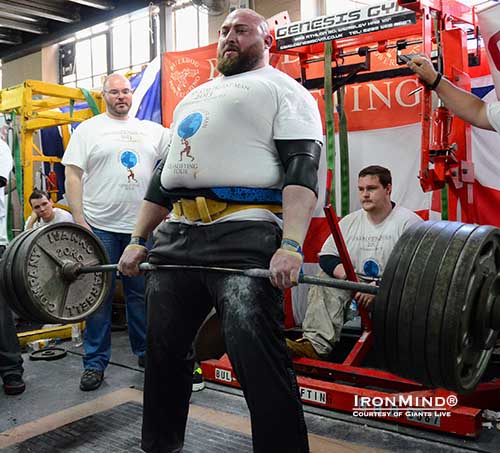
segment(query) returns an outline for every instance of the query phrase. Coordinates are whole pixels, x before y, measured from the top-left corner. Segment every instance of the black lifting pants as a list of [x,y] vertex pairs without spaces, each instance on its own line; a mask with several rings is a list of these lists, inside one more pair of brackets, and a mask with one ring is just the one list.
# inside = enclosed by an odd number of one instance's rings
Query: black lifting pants
[[[183,445],[192,385],[193,358],[192,343],[200,326],[214,305],[221,322],[226,349],[238,380],[242,387],[250,411],[254,453],[305,453],[309,452],[306,428],[296,380],[283,335],[283,293],[273,287],[268,280],[235,275],[180,270],[149,272],[147,276],[146,296],[148,311],[147,354],[144,391],[144,409],[142,435],[142,448],[149,453],[179,452]],[[191,226],[174,223],[165,223],[160,227],[150,257],[151,263],[178,264],[246,268],[268,268],[270,258],[279,245],[281,233],[277,226],[269,222],[242,221],[203,226]]]
[[[2,377],[12,374],[20,376],[23,374],[23,360],[21,355],[21,351],[11,311],[5,299],[6,295],[4,294],[0,294],[0,376]],[[0,259],[6,247],[0,245]]]

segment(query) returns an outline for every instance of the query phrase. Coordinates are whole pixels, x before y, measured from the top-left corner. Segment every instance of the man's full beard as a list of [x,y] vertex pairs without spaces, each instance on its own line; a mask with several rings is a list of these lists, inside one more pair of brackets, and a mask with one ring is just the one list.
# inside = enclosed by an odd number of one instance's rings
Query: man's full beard
[[224,57],[223,52],[219,52],[217,59],[217,69],[222,75],[229,76],[246,72],[254,69],[262,57],[262,52],[258,43],[256,43],[243,52],[238,52],[237,55],[230,57]]

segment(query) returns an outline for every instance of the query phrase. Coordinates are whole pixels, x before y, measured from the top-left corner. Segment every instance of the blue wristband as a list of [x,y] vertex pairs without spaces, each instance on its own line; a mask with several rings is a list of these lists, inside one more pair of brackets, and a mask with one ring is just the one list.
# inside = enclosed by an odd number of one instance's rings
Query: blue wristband
[[299,253],[303,255],[301,246],[298,242],[291,239],[283,238],[281,242],[281,248]]
[[146,239],[145,239],[142,237],[136,236],[132,236],[129,243],[131,245],[139,245],[145,247],[146,247]]

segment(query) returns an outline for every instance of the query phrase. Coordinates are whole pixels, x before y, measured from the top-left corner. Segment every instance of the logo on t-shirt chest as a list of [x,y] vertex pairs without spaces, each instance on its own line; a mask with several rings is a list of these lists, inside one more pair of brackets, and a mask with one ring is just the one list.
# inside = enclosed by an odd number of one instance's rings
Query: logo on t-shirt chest
[[196,153],[192,150],[191,139],[203,128],[207,128],[209,116],[207,112],[197,111],[190,113],[181,120],[176,128],[176,134],[181,146],[177,147],[178,153],[177,163],[168,162],[167,168],[177,174],[187,174],[191,171],[195,174],[198,169],[198,165],[196,162]]
[[126,169],[127,175],[127,185],[122,185],[122,187],[133,188],[137,187],[139,184],[135,174],[134,169],[137,165],[139,161],[139,156],[134,150],[130,149],[125,149],[120,151],[119,156],[119,161],[122,166]]

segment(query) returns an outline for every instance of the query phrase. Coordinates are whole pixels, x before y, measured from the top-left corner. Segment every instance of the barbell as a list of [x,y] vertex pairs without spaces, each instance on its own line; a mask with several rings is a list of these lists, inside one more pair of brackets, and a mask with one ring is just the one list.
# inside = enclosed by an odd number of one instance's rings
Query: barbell
[[[382,368],[429,386],[446,388],[461,393],[467,393],[475,388],[485,370],[493,350],[500,325],[500,228],[441,221],[416,223],[406,230],[397,243],[388,261],[380,287],[362,283],[305,275],[299,277],[298,282],[376,294],[372,315],[375,350]],[[0,262],[0,291],[6,301],[21,317],[46,323],[69,323],[81,321],[97,310],[106,299],[111,289],[112,280],[110,272],[116,272],[118,265],[110,264],[104,247],[93,233],[76,224],[60,223],[24,232],[12,241]],[[265,269],[237,269],[184,265],[158,265],[143,262],[139,268],[144,271],[167,271],[172,269],[245,275],[249,277],[269,278],[269,271]]]

